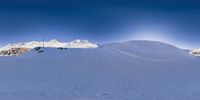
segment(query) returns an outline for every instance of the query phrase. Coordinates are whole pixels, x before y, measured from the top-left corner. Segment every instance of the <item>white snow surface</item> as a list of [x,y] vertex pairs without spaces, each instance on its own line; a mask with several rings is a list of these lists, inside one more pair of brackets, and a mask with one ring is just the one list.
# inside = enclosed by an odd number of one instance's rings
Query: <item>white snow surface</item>
[[96,44],[91,43],[86,40],[80,40],[78,39],[73,41],[67,42],[61,42],[55,39],[53,39],[47,42],[35,41],[21,43],[9,44],[1,48],[0,47],[0,51],[4,50],[8,50],[12,48],[25,48],[32,49],[36,47],[45,47],[49,48],[47,47],[52,48],[95,48],[99,46]]
[[23,55],[15,57],[0,57],[0,100],[200,100],[200,59],[191,55],[186,51],[164,43],[145,41],[131,41],[122,43],[101,45],[97,48],[91,49],[65,49],[65,50],[50,48],[44,48],[44,52],[40,53],[34,52],[31,51]]

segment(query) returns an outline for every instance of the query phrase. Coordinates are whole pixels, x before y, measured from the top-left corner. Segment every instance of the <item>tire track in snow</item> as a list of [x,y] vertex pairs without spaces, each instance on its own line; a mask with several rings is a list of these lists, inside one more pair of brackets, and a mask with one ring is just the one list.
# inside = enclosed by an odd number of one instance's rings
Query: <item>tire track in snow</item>
[[131,57],[143,60],[155,62],[174,62],[174,60],[163,60],[155,59],[151,59],[140,56],[134,55],[130,53],[123,51],[119,49],[114,49],[120,53],[125,55]]

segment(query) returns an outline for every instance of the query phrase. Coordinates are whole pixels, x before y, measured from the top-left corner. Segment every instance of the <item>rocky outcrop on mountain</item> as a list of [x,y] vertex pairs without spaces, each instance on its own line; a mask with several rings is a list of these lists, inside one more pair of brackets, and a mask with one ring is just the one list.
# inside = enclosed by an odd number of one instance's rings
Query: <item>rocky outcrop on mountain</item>
[[25,53],[30,50],[27,48],[12,48],[8,50],[4,50],[0,51],[0,56],[17,56]]
[[8,50],[12,48],[26,48],[33,49],[37,47],[53,48],[95,48],[99,46],[97,45],[92,43],[86,40],[78,40],[78,39],[73,41],[67,42],[61,42],[55,39],[53,39],[51,40],[46,42],[36,41],[27,42],[21,43],[9,44],[1,48],[0,47],[0,51],[4,50]]
[[191,50],[190,53],[191,55],[196,56],[200,56],[200,49],[194,49],[196,50]]
[[61,42],[55,39],[53,39],[49,41],[37,41],[25,42],[21,43],[9,44],[1,48],[0,49],[0,56],[13,56],[22,54],[30,50],[33,50],[39,53],[39,52],[43,52],[44,51],[40,48],[56,48],[62,50],[66,50],[68,48],[96,48],[99,46],[97,45],[92,43],[86,40],[80,40],[78,39],[73,41],[67,42]]

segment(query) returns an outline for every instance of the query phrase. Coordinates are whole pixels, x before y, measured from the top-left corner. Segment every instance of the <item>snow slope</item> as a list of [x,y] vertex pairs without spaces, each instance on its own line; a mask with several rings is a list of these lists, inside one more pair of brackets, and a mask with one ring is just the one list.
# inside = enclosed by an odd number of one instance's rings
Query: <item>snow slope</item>
[[3,100],[198,100],[200,97],[200,72],[199,74],[200,66],[200,59],[197,58],[190,55],[185,51],[170,45],[162,43],[149,41],[132,41],[128,42],[113,44],[107,44],[99,46],[99,48],[89,49],[72,49],[62,50],[49,48],[45,48],[43,53],[29,52],[19,57],[0,57],[0,99]]

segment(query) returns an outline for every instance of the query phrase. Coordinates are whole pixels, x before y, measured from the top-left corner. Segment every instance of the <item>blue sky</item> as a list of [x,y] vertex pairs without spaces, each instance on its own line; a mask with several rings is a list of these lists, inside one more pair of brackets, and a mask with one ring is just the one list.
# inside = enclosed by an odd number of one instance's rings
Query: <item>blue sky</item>
[[0,45],[4,45],[8,43],[20,42],[21,41],[41,40],[45,37],[46,41],[47,40],[54,38],[64,41],[72,40],[78,38],[83,39],[87,39],[91,41],[100,43],[121,41],[132,40],[150,40],[161,41],[169,43],[178,46],[182,48],[196,48],[200,47],[200,2],[196,0],[166,0],[168,1],[160,0],[64,0],[66,1],[56,0],[53,1],[49,0],[44,0],[40,1],[34,0],[0,0]]

